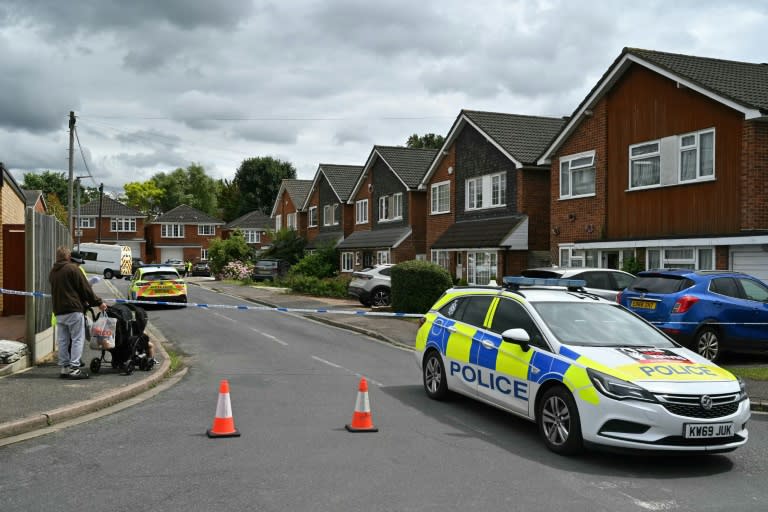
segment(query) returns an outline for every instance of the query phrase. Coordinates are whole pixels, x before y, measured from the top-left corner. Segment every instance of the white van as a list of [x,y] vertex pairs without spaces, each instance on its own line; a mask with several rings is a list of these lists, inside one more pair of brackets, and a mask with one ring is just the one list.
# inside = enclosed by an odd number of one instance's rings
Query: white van
[[[132,252],[130,246],[121,246],[108,244],[90,243],[81,243],[78,247],[84,261],[83,266],[86,272],[102,274],[105,279],[127,277],[131,275],[132,261]],[[75,250],[79,250],[76,245]]]

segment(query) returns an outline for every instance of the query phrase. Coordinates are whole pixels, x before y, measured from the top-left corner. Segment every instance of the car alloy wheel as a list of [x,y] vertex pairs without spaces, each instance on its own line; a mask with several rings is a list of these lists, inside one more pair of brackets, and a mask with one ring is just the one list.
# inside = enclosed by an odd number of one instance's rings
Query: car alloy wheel
[[554,452],[565,455],[579,453],[583,447],[579,415],[575,402],[568,390],[561,386],[557,386],[549,389],[545,392],[538,405],[537,421],[540,433],[548,449]]
[[436,350],[431,350],[425,357],[423,365],[423,382],[426,393],[431,399],[440,400],[446,397],[448,390],[444,365],[440,356]]
[[374,306],[390,306],[390,292],[387,288],[379,287],[374,290],[371,296],[371,301]]
[[720,340],[718,333],[713,327],[702,327],[697,333],[695,340],[696,345],[695,348],[698,354],[713,362],[717,361],[721,353]]

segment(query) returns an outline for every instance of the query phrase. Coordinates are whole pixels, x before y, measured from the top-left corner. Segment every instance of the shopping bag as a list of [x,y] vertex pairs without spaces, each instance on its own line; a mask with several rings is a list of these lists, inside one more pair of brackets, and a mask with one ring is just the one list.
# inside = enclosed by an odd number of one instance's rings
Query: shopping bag
[[117,325],[117,318],[112,318],[105,315],[100,315],[94,322],[91,328],[91,334],[90,347],[93,349],[99,349],[110,350],[115,347],[115,333]]

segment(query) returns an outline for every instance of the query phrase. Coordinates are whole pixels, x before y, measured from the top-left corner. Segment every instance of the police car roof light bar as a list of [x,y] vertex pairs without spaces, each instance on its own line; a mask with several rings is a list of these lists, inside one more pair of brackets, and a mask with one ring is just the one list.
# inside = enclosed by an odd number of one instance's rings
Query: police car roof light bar
[[570,291],[577,291],[586,286],[586,281],[577,279],[538,278],[510,276],[505,276],[503,280],[504,287],[511,290],[517,290],[522,286],[550,286],[565,287]]

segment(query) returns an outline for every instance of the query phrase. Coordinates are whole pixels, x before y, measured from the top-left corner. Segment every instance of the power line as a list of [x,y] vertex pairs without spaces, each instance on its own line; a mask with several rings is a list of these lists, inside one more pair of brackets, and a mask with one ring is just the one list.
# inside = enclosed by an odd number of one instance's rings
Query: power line
[[285,117],[194,117],[182,119],[162,116],[106,116],[90,115],[89,118],[104,119],[145,120],[166,120],[178,122],[201,121],[217,121],[221,122],[228,121],[385,121],[445,119],[452,119],[456,116],[393,116],[371,117],[311,117],[307,116]]
[[73,127],[75,135],[82,159],[86,170],[94,185],[94,187],[99,187],[95,179],[89,169],[84,154],[79,138],[79,134],[76,128],[77,127]]

